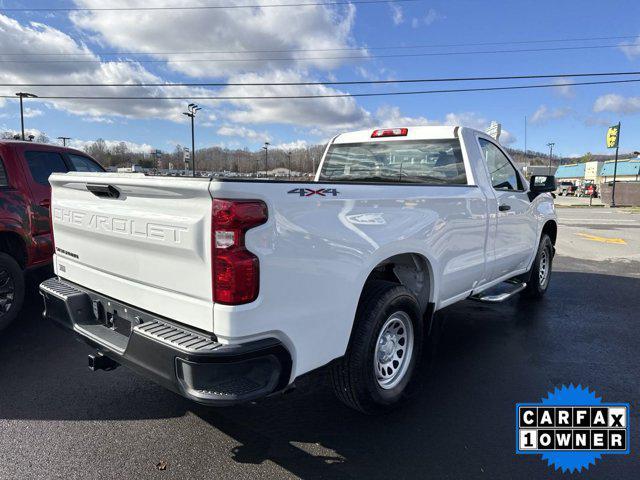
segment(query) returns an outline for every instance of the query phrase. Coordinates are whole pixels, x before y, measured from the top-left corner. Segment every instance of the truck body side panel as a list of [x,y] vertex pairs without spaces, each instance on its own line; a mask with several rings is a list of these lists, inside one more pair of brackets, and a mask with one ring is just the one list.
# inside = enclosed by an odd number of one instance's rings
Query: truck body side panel
[[[431,299],[438,305],[471,291],[484,273],[487,215],[484,194],[474,186],[368,185],[310,183],[238,182],[211,182],[211,195],[218,198],[261,199],[268,204],[269,218],[268,223],[247,232],[246,247],[260,258],[260,297],[251,304],[234,307],[215,305],[214,332],[220,341],[237,342],[264,336],[277,336],[294,352],[294,375],[298,375],[323,365],[345,353],[358,301],[367,277],[379,263],[395,255],[409,252],[419,254],[427,260],[436,280],[432,286]],[[302,188],[317,191],[323,188],[336,193],[302,196],[297,192]]]

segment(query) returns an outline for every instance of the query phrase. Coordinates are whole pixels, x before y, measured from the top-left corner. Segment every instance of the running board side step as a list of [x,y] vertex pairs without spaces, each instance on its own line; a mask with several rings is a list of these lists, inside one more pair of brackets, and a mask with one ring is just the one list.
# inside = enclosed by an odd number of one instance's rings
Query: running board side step
[[528,285],[525,283],[503,282],[514,287],[509,291],[492,294],[489,293],[493,288],[485,292],[474,295],[468,298],[474,300],[489,303],[497,303],[502,302],[510,298],[516,294],[524,290]]

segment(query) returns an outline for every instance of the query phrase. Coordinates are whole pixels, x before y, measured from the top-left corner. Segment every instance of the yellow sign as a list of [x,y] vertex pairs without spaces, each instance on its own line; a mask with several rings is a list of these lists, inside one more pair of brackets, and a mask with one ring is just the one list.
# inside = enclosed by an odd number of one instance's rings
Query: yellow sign
[[607,134],[606,140],[607,148],[618,148],[620,124],[613,126],[609,127]]

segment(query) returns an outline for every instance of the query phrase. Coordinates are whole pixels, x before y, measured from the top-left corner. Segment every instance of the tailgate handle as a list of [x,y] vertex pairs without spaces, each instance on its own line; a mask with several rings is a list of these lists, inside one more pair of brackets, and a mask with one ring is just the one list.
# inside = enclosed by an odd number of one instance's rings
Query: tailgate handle
[[99,197],[108,198],[112,198],[117,199],[120,195],[120,191],[116,188],[111,185],[99,184],[91,184],[87,183],[86,186],[87,190]]

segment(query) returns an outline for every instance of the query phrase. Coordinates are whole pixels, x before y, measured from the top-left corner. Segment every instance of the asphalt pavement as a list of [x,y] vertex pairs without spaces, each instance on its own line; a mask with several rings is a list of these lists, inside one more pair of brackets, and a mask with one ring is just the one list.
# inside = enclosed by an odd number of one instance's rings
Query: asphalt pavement
[[[200,407],[122,368],[109,372],[90,373],[85,364],[91,349],[41,318],[42,307],[36,286],[42,275],[32,275],[25,311],[0,337],[0,479],[222,478],[436,478],[440,479],[569,478],[549,468],[537,455],[514,455],[515,403],[538,401],[556,386],[572,383],[590,386],[605,402],[631,402],[631,455],[607,455],[587,471],[570,478],[626,479],[640,478],[638,416],[640,353],[640,215],[579,209],[561,209],[558,251],[549,292],[541,302],[527,302],[518,298],[494,305],[465,301],[439,312],[443,330],[432,368],[422,367],[422,385],[411,403],[401,410],[382,417],[366,417],[338,403],[321,375],[292,393],[244,406],[215,409]],[[604,238],[622,238],[625,244],[594,240],[577,233]]]

